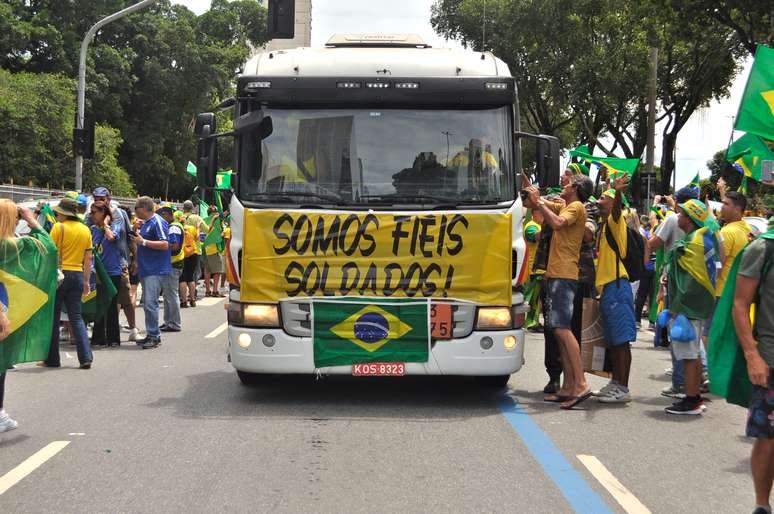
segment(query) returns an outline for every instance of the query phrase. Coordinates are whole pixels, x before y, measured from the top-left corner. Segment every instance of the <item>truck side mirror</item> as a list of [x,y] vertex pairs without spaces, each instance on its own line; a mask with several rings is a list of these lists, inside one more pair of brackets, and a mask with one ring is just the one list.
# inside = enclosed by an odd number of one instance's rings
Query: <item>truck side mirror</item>
[[294,39],[295,35],[295,0],[268,0],[268,39]]
[[217,131],[216,119],[214,113],[202,113],[196,116],[195,128],[194,131],[198,138],[197,151],[197,179],[200,191],[204,191],[208,188],[213,188],[216,184],[216,176],[218,164],[218,149],[217,138],[209,137]]
[[536,142],[536,173],[540,187],[557,187],[560,183],[560,158],[559,141],[556,137],[544,135],[540,135]]

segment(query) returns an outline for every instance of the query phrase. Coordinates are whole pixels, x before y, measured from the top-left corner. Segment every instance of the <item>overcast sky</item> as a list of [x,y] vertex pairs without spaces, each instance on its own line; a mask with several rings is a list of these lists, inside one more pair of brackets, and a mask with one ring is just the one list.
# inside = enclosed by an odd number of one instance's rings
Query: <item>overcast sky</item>
[[[432,0],[312,0],[312,46],[322,47],[332,34],[343,32],[385,32],[416,33],[432,46],[460,46],[452,40],[448,42],[434,33],[429,21]],[[725,147],[728,143],[732,122],[731,117],[735,116],[751,63],[749,62],[735,82],[731,92],[731,97],[695,113],[685,128],[680,132],[677,148],[677,186],[685,185],[699,172],[704,178],[709,175],[706,165],[716,151]],[[173,0],[173,2],[185,5],[199,15],[209,8],[210,0]],[[657,145],[656,154],[657,165],[660,158],[660,151]]]

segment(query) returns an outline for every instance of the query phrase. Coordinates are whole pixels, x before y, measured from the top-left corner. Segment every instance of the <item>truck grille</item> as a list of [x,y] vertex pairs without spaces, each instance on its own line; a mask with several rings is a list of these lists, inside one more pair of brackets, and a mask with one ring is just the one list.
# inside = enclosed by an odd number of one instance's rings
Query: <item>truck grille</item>
[[[311,337],[311,306],[309,300],[305,299],[303,300],[287,300],[280,302],[281,314],[284,331],[290,335],[298,337]],[[454,338],[463,338],[468,336],[472,332],[475,319],[476,305],[468,303],[463,303],[447,302],[452,304],[453,322],[454,323],[453,334]]]

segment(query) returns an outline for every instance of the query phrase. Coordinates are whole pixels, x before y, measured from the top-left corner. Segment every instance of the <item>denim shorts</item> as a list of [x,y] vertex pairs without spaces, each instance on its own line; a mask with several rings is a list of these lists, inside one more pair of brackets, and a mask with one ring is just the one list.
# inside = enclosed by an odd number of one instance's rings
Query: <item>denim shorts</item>
[[749,407],[746,431],[747,437],[763,439],[770,439],[774,438],[774,369],[770,369],[768,381],[768,387],[762,387],[753,385]]
[[574,299],[578,286],[577,280],[557,278],[551,278],[547,279],[546,310],[544,316],[546,320],[546,324],[549,329],[571,329],[572,325]]
[[636,322],[633,295],[631,285],[627,279],[619,279],[619,280],[606,284],[603,289],[600,302],[600,311],[605,340],[610,347],[621,346],[636,341]]

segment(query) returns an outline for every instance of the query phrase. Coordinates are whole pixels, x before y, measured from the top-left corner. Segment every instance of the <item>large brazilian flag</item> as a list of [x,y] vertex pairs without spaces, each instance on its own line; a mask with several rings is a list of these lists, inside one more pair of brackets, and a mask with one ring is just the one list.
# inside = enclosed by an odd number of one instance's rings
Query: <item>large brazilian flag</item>
[[429,303],[425,300],[399,299],[371,299],[344,298],[340,299],[321,299],[313,301],[313,330],[315,367],[319,368],[331,366],[389,362],[427,362],[429,358]]
[[[0,243],[0,299],[8,309],[8,315],[11,327],[10,336],[0,341],[0,372],[18,363],[46,360],[49,351],[53,322],[53,310],[57,284],[57,251],[50,237],[42,230],[37,229],[31,231],[30,235],[18,239],[15,246],[8,242]],[[41,251],[35,239],[44,247],[45,253]]]

